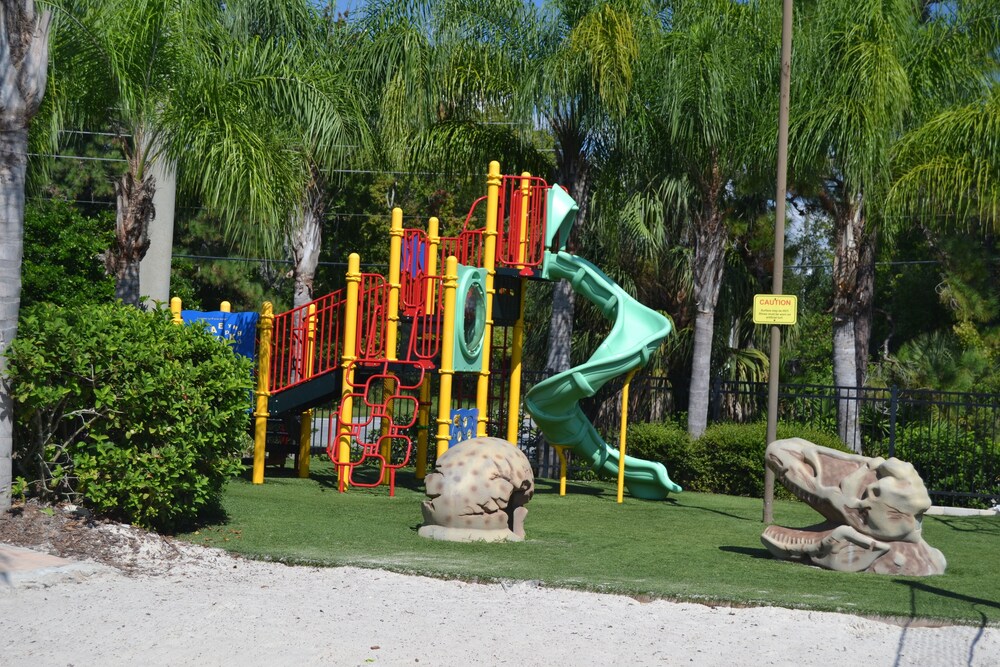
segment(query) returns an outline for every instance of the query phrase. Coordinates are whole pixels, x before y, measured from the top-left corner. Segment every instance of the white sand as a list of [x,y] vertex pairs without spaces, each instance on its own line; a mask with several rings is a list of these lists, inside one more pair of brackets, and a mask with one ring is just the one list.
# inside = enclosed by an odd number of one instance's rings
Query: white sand
[[149,562],[142,575],[127,575],[105,566],[93,566],[90,576],[63,574],[13,589],[0,587],[0,663],[7,665],[433,665],[787,665],[848,667],[852,665],[1000,665],[1000,629],[993,627],[919,627],[870,620],[848,615],[767,608],[731,608],[659,601],[641,603],[631,598],[543,588],[530,582],[483,585],[352,568],[321,569],[242,560],[213,549],[184,545],[182,559]]

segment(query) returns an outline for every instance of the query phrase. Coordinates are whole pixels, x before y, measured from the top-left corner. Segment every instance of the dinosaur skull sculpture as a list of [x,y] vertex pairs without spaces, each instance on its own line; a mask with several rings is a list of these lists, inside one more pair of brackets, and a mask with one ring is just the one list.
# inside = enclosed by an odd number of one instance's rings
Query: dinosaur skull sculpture
[[425,482],[428,499],[422,505],[424,523],[417,534],[433,539],[455,541],[522,541],[524,537],[523,523],[528,510],[524,505],[533,497],[534,481],[530,462],[521,450],[505,440],[487,437],[478,437],[456,444],[438,459],[435,472],[427,475]]
[[825,517],[826,522],[804,529],[793,529],[770,525],[761,536],[761,541],[775,557],[801,560],[838,571],[862,571],[908,575],[942,574],[947,564],[943,554],[923,541],[921,528],[922,516],[932,503],[921,478],[911,464],[896,459],[870,458],[819,446],[798,437],[772,442],[766,450],[766,464],[786,488]]

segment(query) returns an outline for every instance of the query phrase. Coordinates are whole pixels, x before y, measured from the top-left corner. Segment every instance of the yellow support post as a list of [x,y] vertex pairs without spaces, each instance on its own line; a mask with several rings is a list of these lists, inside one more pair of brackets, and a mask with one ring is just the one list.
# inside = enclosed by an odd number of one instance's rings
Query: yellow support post
[[499,189],[502,182],[499,161],[490,161],[487,182],[487,204],[484,252],[484,267],[486,271],[485,284],[486,300],[484,338],[482,349],[482,365],[479,375],[477,387],[477,407],[478,411],[477,436],[486,436],[486,427],[488,419],[488,398],[493,322],[492,318],[496,259]]
[[[420,391],[419,402],[419,415],[416,470],[416,476],[417,480],[423,480],[426,475],[428,447],[430,436],[431,380],[430,375],[425,375]],[[440,242],[439,231],[439,218],[431,217],[428,222],[428,236],[427,265],[425,269],[425,275],[429,277],[436,276],[438,265],[438,255]],[[426,288],[425,315],[433,315],[436,309],[436,280],[428,279]]]
[[[522,368],[525,299],[527,287],[527,278],[521,278],[518,318],[515,322],[512,343],[510,378],[510,387],[508,399],[508,411],[507,440],[516,445],[518,441]],[[520,186],[522,198],[519,224],[520,240],[518,250],[517,267],[522,270],[525,265],[527,243],[526,234],[531,192],[529,172],[522,172]]]
[[171,320],[174,325],[181,325],[183,322],[181,315],[182,307],[182,302],[181,298],[176,296],[170,299]]
[[[313,411],[309,409],[300,414],[300,434],[297,473],[298,478],[309,478],[312,434],[312,423]],[[304,369],[304,379],[312,378],[315,358],[316,336],[316,304],[310,304],[307,311],[306,332],[306,349]]]
[[564,446],[554,445],[560,462],[559,493],[560,496],[566,496],[567,473],[568,463]]
[[387,309],[387,324],[385,344],[385,358],[390,361],[397,361],[397,344],[399,321],[399,302],[401,283],[401,252],[403,235],[402,216],[402,210],[397,207],[392,210],[391,217],[390,243],[389,280],[389,289]]
[[[436,217],[430,217],[428,227],[428,259],[425,276],[436,276],[438,268],[438,255],[440,243],[439,228],[439,219]],[[427,280],[427,295],[425,307],[426,314],[430,315],[434,313],[436,309],[435,287],[436,281],[432,280]]]
[[[357,326],[359,289],[361,280],[360,265],[360,256],[356,253],[350,253],[346,278],[346,289],[344,323],[344,336],[342,360],[343,373],[342,384],[341,414],[346,415],[347,419],[351,419],[353,412],[353,400],[351,396],[354,376],[354,363],[357,358]],[[340,490],[344,490],[348,474],[345,465],[350,459],[350,429],[341,422],[338,427],[337,442],[337,470]]]
[[266,430],[268,414],[268,407],[271,355],[271,347],[273,323],[273,305],[269,302],[263,303],[258,326],[258,349],[256,402],[254,416],[255,420],[254,457],[252,480],[253,484],[264,484],[264,469],[266,446]]
[[625,475],[626,439],[628,415],[628,406],[630,382],[639,368],[635,368],[627,374],[622,391],[622,413],[620,425],[619,456],[617,488],[617,501],[619,504],[623,503],[623,499]]
[[454,372],[454,350],[455,308],[458,277],[458,264],[456,256],[449,256],[446,261],[444,281],[444,319],[441,344],[441,363],[439,369],[440,377],[436,451],[439,458],[447,451],[450,438],[450,411],[452,395],[452,383]]
[[231,303],[226,300],[221,302],[219,311],[227,313],[231,313]]
[[[385,358],[389,362],[398,360],[397,348],[399,323],[399,303],[401,284],[401,254],[403,235],[402,208],[394,207],[391,214],[389,280],[389,290],[387,308],[387,323],[385,343]],[[380,426],[380,433],[384,436],[389,434],[393,417],[392,405],[387,405],[387,413]],[[385,379],[383,383],[383,401],[394,392],[396,384],[392,379]],[[387,464],[391,462],[391,442],[382,442],[380,453]],[[383,485],[389,485],[389,479],[387,475],[383,478]]]

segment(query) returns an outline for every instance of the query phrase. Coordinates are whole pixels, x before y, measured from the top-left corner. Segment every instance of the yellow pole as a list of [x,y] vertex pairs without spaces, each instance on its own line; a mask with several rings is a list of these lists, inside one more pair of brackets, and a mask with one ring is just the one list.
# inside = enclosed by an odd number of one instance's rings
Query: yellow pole
[[[357,348],[356,344],[359,290],[361,280],[360,265],[360,256],[356,253],[350,253],[346,278],[346,289],[344,323],[344,335],[342,361],[343,372],[342,385],[341,414],[345,415],[348,420],[352,419],[353,409],[352,391]],[[337,452],[338,474],[340,490],[344,490],[348,476],[346,465],[350,459],[350,446],[351,442],[350,429],[341,422],[338,429],[337,444]]]
[[629,389],[631,381],[638,369],[637,368],[630,371],[626,377],[622,392],[622,413],[620,427],[619,454],[617,494],[617,501],[619,504],[623,503],[623,498],[625,475],[626,438],[628,415],[628,411]]
[[484,337],[482,348],[482,365],[479,375],[477,387],[477,407],[478,411],[477,436],[486,436],[488,416],[489,380],[493,322],[492,318],[497,241],[499,188],[501,184],[500,166],[498,161],[490,161],[487,182],[487,205],[484,252],[484,267],[486,271],[485,285],[486,299]]
[[272,352],[271,347],[273,323],[273,305],[269,302],[264,302],[258,324],[258,384],[256,394],[255,419],[254,458],[252,480],[254,484],[264,484],[264,469],[266,445],[266,430],[268,414],[268,405],[271,356]]
[[[297,474],[299,478],[309,478],[312,434],[312,425],[313,411],[309,409],[300,414],[300,436]],[[307,379],[313,376],[316,342],[316,305],[314,303],[308,305],[306,327],[306,348],[304,378]]]
[[449,431],[451,422],[450,413],[454,367],[455,304],[456,300],[458,263],[456,256],[449,256],[446,261],[444,281],[444,321],[441,344],[441,364],[439,370],[440,378],[437,429],[437,457],[441,457],[447,450],[450,437]]
[[431,388],[431,375],[425,374],[420,390],[419,403],[418,428],[416,462],[416,479],[421,480],[425,479],[429,435]]
[[[426,374],[421,385],[419,403],[419,425],[417,447],[416,476],[418,480],[424,479],[426,475],[427,456],[429,440],[431,399],[431,376]],[[428,241],[426,276],[436,276],[440,240],[439,233],[439,218],[431,217],[428,223]],[[436,309],[435,279],[428,279],[426,289],[425,314],[432,315]]]
[[220,311],[222,312],[231,313],[231,302],[225,300],[220,303]]
[[[394,207],[391,214],[389,280],[389,290],[387,308],[387,324],[385,344],[385,357],[387,361],[396,361],[398,357],[397,348],[399,321],[399,301],[401,285],[401,253],[403,234],[402,208]],[[391,405],[387,405],[387,413],[380,426],[380,432],[384,436],[389,434],[393,417]],[[383,404],[394,391],[395,382],[387,378],[383,383]],[[391,460],[391,443],[387,441],[381,445],[380,452],[387,465]],[[389,485],[389,476],[384,475],[383,485]]]
[[567,472],[568,464],[565,452],[565,447],[556,445],[555,448],[557,452],[560,463],[560,478],[559,476],[560,485],[559,496],[566,496]]
[[179,325],[183,323],[181,315],[182,307],[182,302],[181,298],[176,296],[170,299],[170,307],[172,316],[171,320],[173,324]]
[[385,358],[390,361],[397,361],[397,342],[399,322],[399,307],[402,239],[404,234],[402,223],[402,210],[397,207],[392,210],[391,218],[390,241],[389,289],[387,309],[387,326],[385,344]]
[[[440,243],[439,228],[439,219],[436,217],[430,217],[428,227],[428,258],[425,276],[436,276],[438,268],[438,251]],[[425,312],[429,315],[434,313],[436,306],[435,289],[436,281],[432,280],[427,280],[427,296],[425,308]]]
[[[511,357],[510,386],[508,401],[508,411],[507,440],[516,445],[518,440],[520,409],[524,323],[525,298],[527,287],[527,278],[522,278],[520,282],[520,296],[518,316],[514,326]],[[526,233],[531,191],[530,184],[530,172],[522,172],[520,185],[522,207],[520,213],[520,241],[518,250],[517,267],[523,269],[526,256]]]

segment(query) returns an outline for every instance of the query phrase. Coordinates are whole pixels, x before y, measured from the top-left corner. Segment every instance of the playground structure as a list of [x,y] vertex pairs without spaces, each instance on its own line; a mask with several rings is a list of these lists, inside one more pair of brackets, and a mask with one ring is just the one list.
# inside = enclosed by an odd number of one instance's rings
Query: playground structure
[[[632,374],[646,363],[671,329],[668,319],[636,301],[589,261],[566,252],[566,242],[578,208],[564,189],[529,174],[501,176],[498,162],[490,162],[486,195],[474,201],[461,232],[455,237],[439,237],[438,220],[431,217],[427,229],[403,229],[401,210],[393,209],[390,233],[390,262],[388,276],[361,272],[359,255],[350,254],[345,288],[278,315],[265,303],[259,316],[253,483],[263,483],[268,418],[300,416],[302,425],[297,460],[298,476],[308,476],[312,408],[333,401],[339,406],[329,419],[327,453],[337,467],[339,487],[388,485],[393,495],[396,471],[410,463],[416,439],[416,478],[424,479],[432,430],[438,457],[455,441],[456,422],[467,421],[466,437],[500,436],[516,444],[520,417],[525,295],[529,281],[567,279],[576,293],[594,303],[612,323],[610,334],[586,362],[536,384],[523,399],[526,412],[557,451],[562,465],[561,493],[565,493],[566,449],[596,469],[619,477],[619,502],[623,486],[638,498],[659,499],[680,490],[662,464],[625,456],[624,414],[619,447],[609,447],[578,405],[614,377]],[[507,381],[500,391],[490,383],[491,367],[504,368]],[[373,463],[378,473],[374,480],[354,475],[361,466],[369,473]],[[431,427],[432,389],[436,375],[436,416]],[[452,412],[457,399],[475,409]]]

